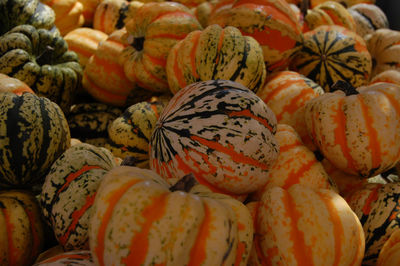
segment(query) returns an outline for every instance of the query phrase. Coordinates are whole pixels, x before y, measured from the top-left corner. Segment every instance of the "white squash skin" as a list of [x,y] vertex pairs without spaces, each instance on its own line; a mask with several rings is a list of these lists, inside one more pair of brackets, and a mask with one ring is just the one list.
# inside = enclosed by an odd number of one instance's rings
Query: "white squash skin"
[[362,3],[354,5],[347,9],[353,17],[356,24],[356,31],[359,35],[363,37],[371,33],[380,28],[388,28],[389,26],[388,20],[384,12],[376,5]]

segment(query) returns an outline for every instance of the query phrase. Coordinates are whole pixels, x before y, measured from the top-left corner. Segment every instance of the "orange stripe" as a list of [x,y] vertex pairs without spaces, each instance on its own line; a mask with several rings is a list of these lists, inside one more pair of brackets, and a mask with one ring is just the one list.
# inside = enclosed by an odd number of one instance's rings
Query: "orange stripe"
[[14,224],[11,223],[9,214],[7,209],[5,208],[1,208],[5,221],[7,235],[8,247],[8,265],[16,265],[17,260],[18,256],[18,251],[15,247],[14,243],[13,242],[13,233],[16,229]]
[[[146,74],[148,79],[152,79],[161,84],[165,86],[169,86],[168,85],[167,81],[160,78],[155,75],[154,74],[153,72],[148,70],[146,67],[146,65],[142,63],[143,69]],[[144,54],[144,56],[149,56],[146,54]],[[137,78],[135,75],[135,79]],[[136,81],[139,82],[139,81],[140,80]]]
[[307,245],[306,246],[304,232],[300,231],[298,227],[299,221],[302,216],[302,214],[296,209],[296,205],[291,195],[286,191],[284,191],[282,201],[285,207],[285,212],[287,213],[286,217],[289,217],[290,235],[290,242],[293,244],[292,251],[295,258],[298,266],[310,266],[314,265],[312,254],[312,247]]
[[222,30],[219,37],[219,41],[218,41],[216,54],[215,65],[217,65],[219,63],[220,53],[223,43],[224,37],[224,32],[225,34],[224,30]]
[[268,122],[269,122],[268,119],[263,118],[255,115],[251,113],[252,112],[248,109],[245,109],[241,111],[233,111],[228,114],[230,118],[231,117],[239,117],[243,116],[244,117],[249,117],[253,119],[258,121],[261,124],[268,128],[271,133],[275,132],[274,131],[272,127],[273,126],[270,126]]
[[[169,33],[159,33],[161,34],[150,35],[146,36],[146,39],[154,39],[161,38],[174,39],[178,41],[184,39],[187,35],[188,33],[179,34]],[[161,41],[160,39],[159,41]]]
[[280,30],[270,29],[266,29],[261,31],[257,29],[254,29],[253,33],[250,34],[246,33],[244,34],[251,36],[258,41],[261,46],[267,46],[271,48],[280,52],[284,52],[294,48],[296,45],[296,40],[287,35],[282,35],[282,33]]
[[334,244],[334,261],[332,265],[334,266],[339,264],[342,256],[342,252],[341,248],[343,243],[344,229],[343,229],[341,217],[338,214],[340,210],[336,209],[336,207],[334,203],[333,204],[334,199],[332,199],[328,196],[324,194],[319,191],[316,191],[319,196],[326,206],[330,217],[330,221],[332,222],[333,228]]
[[303,145],[302,142],[296,139],[297,140],[293,143],[289,144],[280,144],[280,153],[286,152],[292,149]]
[[29,220],[31,232],[32,234],[32,249],[31,254],[32,258],[36,257],[39,254],[41,245],[42,244],[40,240],[39,233],[35,225],[36,225],[36,221],[34,213],[30,210],[26,208],[24,208]]
[[120,260],[122,264],[133,266],[139,266],[144,264],[148,254],[149,244],[149,233],[151,228],[153,224],[161,219],[166,213],[167,198],[168,192],[162,194],[155,197],[151,198],[151,202],[143,209],[141,217],[144,221],[140,223],[141,226],[140,231],[135,232],[133,237],[132,237],[128,255]]
[[69,50],[74,51],[74,52],[83,56],[87,58],[90,58],[91,55],[93,55],[93,52],[90,50],[85,49],[77,45],[73,45],[71,42],[69,45]]
[[178,62],[179,57],[178,56],[178,52],[180,49],[183,43],[181,42],[179,42],[176,47],[175,47],[169,52],[173,53],[174,57],[174,66],[173,64],[174,75],[178,83],[180,88],[182,88],[186,87],[187,84],[185,80],[183,75],[182,70],[180,67],[180,65]]
[[386,96],[386,97],[389,101],[391,105],[396,111],[396,112],[400,117],[400,104],[392,94],[387,91],[383,88],[380,88],[376,91],[378,91]]
[[84,165],[82,168],[75,172],[73,172],[66,176],[64,179],[65,180],[63,186],[59,189],[57,190],[56,194],[56,198],[58,198],[59,194],[67,188],[73,181],[86,172],[87,172],[93,169],[101,169],[101,167],[96,165]]
[[198,79],[200,78],[198,72],[197,73],[196,60],[196,53],[199,42],[200,34],[201,36],[201,31],[197,31],[194,33],[192,33],[193,38],[192,39],[192,44],[193,44],[192,48],[190,52],[190,59],[192,72],[193,78],[194,76],[197,80]]
[[162,13],[157,16],[153,18],[149,24],[151,24],[155,22],[157,20],[163,17],[167,17],[170,16],[174,18],[174,20],[176,20],[181,17],[186,17],[193,18],[197,20],[194,15],[188,12],[180,11],[167,11],[164,13]]
[[292,185],[301,183],[300,182],[300,179],[308,176],[304,175],[304,174],[311,169],[311,167],[318,161],[314,160],[312,160],[305,163],[303,163],[300,168],[296,169],[298,170],[290,171],[286,180],[282,188],[287,189],[289,189]]
[[206,251],[207,247],[207,239],[211,234],[211,230],[210,230],[213,226],[212,224],[213,218],[211,214],[210,210],[206,202],[203,202],[204,210],[204,217],[200,226],[196,239],[192,248],[190,252],[190,260],[188,264],[190,266],[195,266],[202,265],[205,260],[206,260],[207,256]]
[[149,60],[149,61],[155,65],[159,65],[163,67],[164,69],[166,66],[166,59],[161,58],[157,58],[148,54],[147,52],[145,55]]
[[[303,83],[304,83],[304,81],[303,79],[299,79],[289,78],[282,84],[281,84],[276,88],[271,91],[264,100],[264,102],[268,104],[269,100],[270,101],[281,92],[292,86],[296,84]],[[265,87],[269,87],[268,83]]]
[[280,113],[276,114],[277,121],[279,122],[282,118],[282,117],[285,113],[289,114],[293,114],[303,106],[305,105],[305,102],[311,97],[306,97],[309,95],[314,95],[314,90],[310,88],[308,89],[304,89],[295,97],[293,97],[288,105],[285,105]]
[[367,198],[363,207],[362,210],[363,215],[369,215],[372,209],[372,204],[376,202],[379,196],[380,188],[384,185],[380,184],[377,184],[373,190],[369,192],[368,198]]
[[57,262],[57,261],[65,258],[70,259],[76,259],[82,262],[82,260],[87,260],[91,259],[91,257],[90,253],[86,254],[66,254],[62,253],[64,254],[57,255],[45,260],[40,262],[40,264],[53,262]]
[[101,266],[105,265],[104,260],[104,253],[105,245],[106,231],[108,224],[111,220],[114,209],[120,199],[124,194],[128,190],[133,186],[143,180],[138,179],[134,179],[122,184],[121,186],[110,193],[107,199],[108,205],[101,220],[99,229],[97,233],[97,246],[94,247],[94,251],[96,255]]
[[367,131],[368,131],[367,134],[369,138],[369,143],[368,147],[371,154],[372,166],[373,169],[380,167],[380,166],[382,162],[381,153],[381,149],[378,138],[378,134],[376,130],[373,126],[373,122],[374,123],[372,114],[369,112],[369,108],[365,103],[363,98],[361,94],[357,95],[359,101],[364,118]]
[[115,104],[121,105],[125,104],[127,96],[128,95],[121,95],[112,93],[107,90],[100,87],[95,84],[88,75],[84,72],[84,76],[86,80],[90,85],[91,89],[89,89],[91,94],[96,98],[101,98],[103,102],[105,98],[107,101],[111,101]]
[[80,221],[81,217],[86,213],[92,205],[93,205],[96,194],[96,192],[95,192],[90,195],[86,196],[86,200],[84,204],[81,208],[76,210],[72,212],[70,216],[72,221],[71,223],[68,227],[65,232],[59,239],[61,245],[65,246],[71,234],[72,233],[76,233],[76,231],[75,230],[78,224],[82,223],[82,221]]
[[105,73],[103,74],[108,75],[106,74],[110,75],[113,73],[114,73],[123,80],[126,76],[123,67],[118,63],[114,61],[110,61],[110,59],[108,58],[101,58],[94,54],[93,61],[94,64],[102,68],[102,69]]

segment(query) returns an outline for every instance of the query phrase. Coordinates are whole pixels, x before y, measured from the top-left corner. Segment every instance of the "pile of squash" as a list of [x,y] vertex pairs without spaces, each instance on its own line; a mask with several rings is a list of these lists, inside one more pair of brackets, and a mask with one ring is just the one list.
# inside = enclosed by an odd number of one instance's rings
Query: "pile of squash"
[[400,264],[400,33],[390,28],[386,16],[373,0],[188,0],[166,1],[88,0],[1,0],[0,9],[0,265],[7,265],[371,265],[387,266]]

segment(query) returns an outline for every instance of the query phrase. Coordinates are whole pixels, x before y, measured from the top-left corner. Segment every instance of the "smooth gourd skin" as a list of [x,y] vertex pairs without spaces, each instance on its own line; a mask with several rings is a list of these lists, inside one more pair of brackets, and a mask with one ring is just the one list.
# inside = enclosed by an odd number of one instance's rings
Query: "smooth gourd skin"
[[0,151],[0,188],[18,188],[29,187],[42,183],[47,172],[52,163],[70,146],[70,133],[67,121],[60,107],[45,97],[40,97],[30,93],[25,93],[20,96],[14,94],[13,92],[0,93],[0,145],[2,148]]

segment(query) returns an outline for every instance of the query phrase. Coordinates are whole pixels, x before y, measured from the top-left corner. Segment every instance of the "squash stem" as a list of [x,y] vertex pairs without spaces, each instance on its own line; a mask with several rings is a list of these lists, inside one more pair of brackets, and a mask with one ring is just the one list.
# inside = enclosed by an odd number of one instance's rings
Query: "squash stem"
[[334,83],[331,87],[331,92],[338,90],[339,90],[343,91],[346,95],[347,96],[359,94],[359,93],[351,84],[347,82],[342,80],[338,80],[338,81]]
[[133,43],[131,45],[138,51],[144,50],[143,49],[145,38],[143,37],[137,37],[133,39]]
[[51,46],[47,45],[45,48],[45,50],[36,58],[36,62],[40,65],[49,64],[53,61],[53,56],[55,49]]
[[193,174],[194,173],[191,173],[184,176],[180,179],[172,186],[170,187],[170,191],[180,191],[189,192],[198,182],[195,178]]

